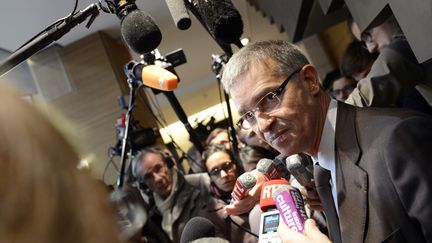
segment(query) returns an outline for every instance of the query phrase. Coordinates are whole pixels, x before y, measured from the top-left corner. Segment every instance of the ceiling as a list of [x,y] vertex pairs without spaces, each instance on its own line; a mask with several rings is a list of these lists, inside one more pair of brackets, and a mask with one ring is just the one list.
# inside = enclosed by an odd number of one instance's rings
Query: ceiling
[[[70,14],[75,4],[75,0],[34,0],[32,1],[3,1],[0,10],[0,31],[2,37],[0,39],[0,48],[13,51],[35,35],[57,20]],[[114,36],[119,36],[120,21],[115,14],[108,14],[101,11],[89,30],[85,26],[86,22],[74,28],[68,33],[60,39],[57,43],[64,46],[96,31],[104,30]],[[154,18],[161,29],[172,24],[167,6],[163,0],[140,0],[136,1],[138,8],[147,12]],[[78,0],[78,10],[84,9],[91,4],[99,0]]]
[[[162,55],[182,47],[187,59],[187,63],[175,68],[181,80],[181,82],[175,93],[182,107],[187,115],[195,114],[205,108],[220,103],[219,93],[217,89],[217,82],[211,68],[211,55],[223,53],[221,49],[194,17],[192,16],[192,26],[187,30],[183,31],[176,28],[164,0],[137,0],[136,3],[139,9],[145,11],[154,18],[162,33],[162,41],[158,48]],[[0,48],[12,52],[55,21],[69,15],[75,5],[75,0],[33,0],[31,1],[3,1],[0,11]],[[252,40],[273,39],[286,39],[288,35],[279,32],[276,26],[270,24],[269,20],[243,0],[232,0],[235,6],[241,14],[244,24],[243,37],[247,37]],[[106,13],[101,11],[89,29],[85,27],[86,21],[77,26],[59,40],[57,44],[65,46],[97,31],[103,31],[120,40],[120,21],[116,15]],[[168,123],[176,121],[178,117],[163,96],[156,97]],[[82,10],[99,0],[79,0],[77,10]],[[135,61],[139,58],[137,54],[131,53]]]

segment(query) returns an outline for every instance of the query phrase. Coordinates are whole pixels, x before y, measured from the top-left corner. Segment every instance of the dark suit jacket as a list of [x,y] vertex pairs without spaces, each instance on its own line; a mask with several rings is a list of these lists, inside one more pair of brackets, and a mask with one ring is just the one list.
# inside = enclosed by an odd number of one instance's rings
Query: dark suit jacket
[[[432,242],[432,118],[413,112],[396,109],[368,108],[358,108],[342,103],[338,103],[335,143],[336,161],[337,192],[339,208],[340,237],[343,243],[358,242],[411,242],[415,243]],[[338,229],[335,227],[330,225],[330,229]]]

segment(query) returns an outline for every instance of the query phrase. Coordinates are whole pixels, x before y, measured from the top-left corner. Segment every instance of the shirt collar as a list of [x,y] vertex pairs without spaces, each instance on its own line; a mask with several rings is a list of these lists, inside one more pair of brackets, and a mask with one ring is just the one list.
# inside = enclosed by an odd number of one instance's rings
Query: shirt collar
[[331,98],[328,109],[322,134],[318,151],[317,156],[312,157],[315,164],[319,162],[320,166],[328,170],[334,170],[335,164],[335,133],[337,110],[337,101]]

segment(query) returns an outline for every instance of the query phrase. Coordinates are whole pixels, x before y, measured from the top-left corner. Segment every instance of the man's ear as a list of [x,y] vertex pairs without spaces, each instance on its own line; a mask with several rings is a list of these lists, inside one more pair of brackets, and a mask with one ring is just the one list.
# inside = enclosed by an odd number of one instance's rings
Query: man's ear
[[312,94],[316,94],[321,90],[319,78],[317,71],[313,65],[309,64],[308,64],[304,66],[300,72],[300,77],[303,82],[305,82],[309,90]]

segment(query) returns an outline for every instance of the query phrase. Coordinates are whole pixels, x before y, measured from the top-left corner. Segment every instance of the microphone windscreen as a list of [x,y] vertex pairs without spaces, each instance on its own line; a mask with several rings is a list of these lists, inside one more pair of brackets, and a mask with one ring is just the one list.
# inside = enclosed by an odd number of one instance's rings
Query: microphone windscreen
[[149,52],[157,48],[161,41],[162,37],[161,33],[158,27],[151,16],[147,14],[143,11],[137,9],[130,12],[122,18],[121,23],[121,33],[125,41],[129,47],[131,49],[135,52],[141,54]]
[[165,0],[172,17],[177,28],[181,30],[185,30],[189,28],[191,25],[191,20],[187,10],[185,4],[184,0]]
[[196,0],[196,7],[201,16],[214,38],[226,44],[236,43],[240,38],[243,32],[243,24],[240,13],[236,9],[233,4],[230,0]]
[[287,168],[294,177],[302,186],[306,186],[310,183],[313,178],[313,173],[310,169],[312,165],[307,156],[308,155],[302,154],[294,154],[286,158],[286,160]]
[[283,185],[276,189],[273,195],[274,201],[279,211],[281,217],[286,225],[293,230],[300,232],[304,232],[304,222],[306,221],[307,217],[304,206],[304,202],[302,196],[300,192],[297,188],[287,185]]
[[[145,85],[158,90],[168,91],[172,91],[176,89],[178,84],[178,77],[169,71],[161,67],[154,65],[148,65],[143,67],[142,66],[141,73],[141,79],[144,85]],[[140,69],[138,67],[137,71],[139,72]]]
[[265,158],[261,158],[257,164],[256,169],[264,175],[267,180],[277,179],[281,178],[280,177],[275,165],[272,160]]
[[201,238],[211,237],[215,237],[215,226],[211,221],[206,218],[198,216],[194,217],[187,222],[185,226],[181,235],[180,242],[181,243],[188,243]]

